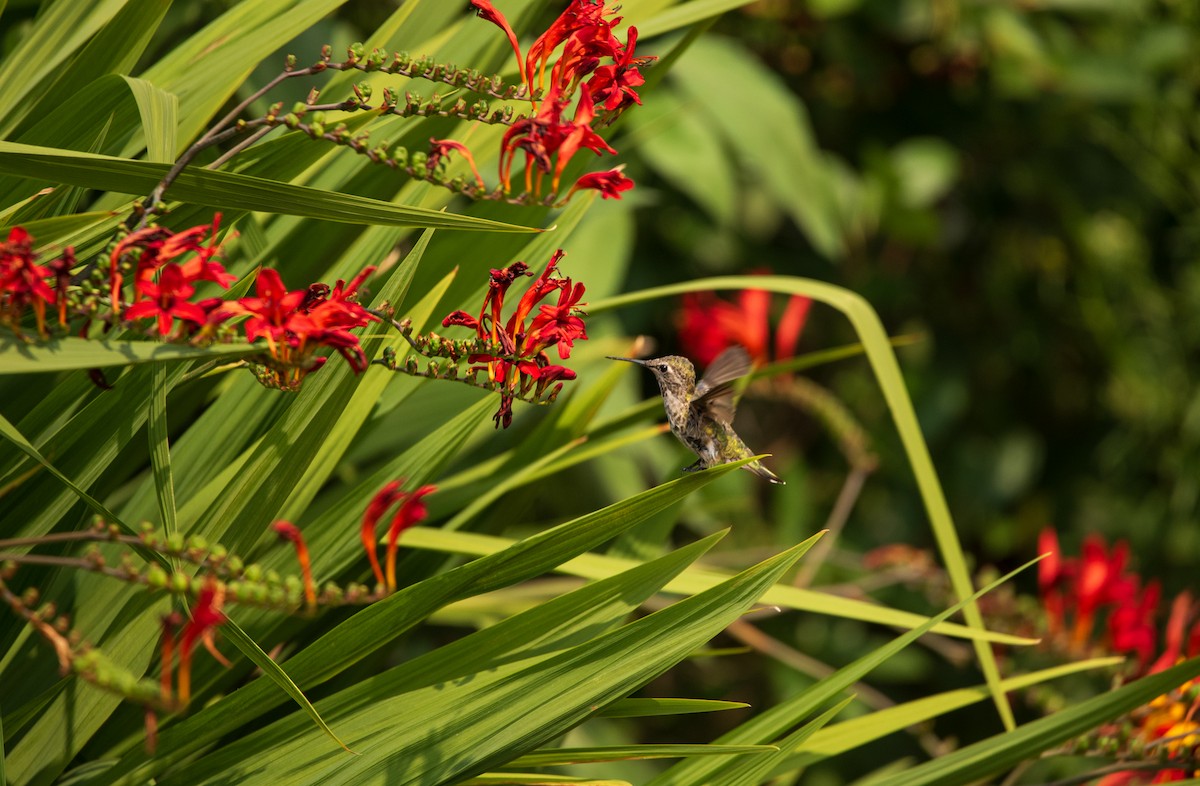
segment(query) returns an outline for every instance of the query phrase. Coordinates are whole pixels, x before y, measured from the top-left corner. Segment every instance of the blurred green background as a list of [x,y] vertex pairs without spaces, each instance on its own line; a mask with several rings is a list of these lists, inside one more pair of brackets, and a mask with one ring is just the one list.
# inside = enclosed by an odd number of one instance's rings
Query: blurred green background
[[[631,286],[761,268],[831,281],[858,291],[878,309],[890,333],[924,332],[926,342],[900,352],[911,391],[966,547],[985,561],[1021,561],[1034,553],[1036,531],[1048,524],[1058,527],[1070,552],[1085,531],[1130,540],[1142,571],[1178,589],[1192,581],[1200,542],[1200,386],[1200,258],[1200,118],[1198,114],[1200,5],[1182,0],[1032,0],[1020,3],[943,0],[826,0],[805,3],[764,0],[724,16],[629,122],[638,143],[641,209]],[[845,363],[814,372],[864,423],[882,460],[848,526],[847,539],[866,548],[893,540],[921,544],[929,537],[916,494],[881,401],[862,363]],[[828,440],[797,423],[803,467],[814,482],[812,515],[823,518],[841,478],[821,476],[839,465]],[[831,311],[814,308],[801,346],[808,350],[852,340],[852,332]],[[652,332],[669,337],[674,327],[659,315]],[[751,72],[755,88],[734,90],[738,78]]]

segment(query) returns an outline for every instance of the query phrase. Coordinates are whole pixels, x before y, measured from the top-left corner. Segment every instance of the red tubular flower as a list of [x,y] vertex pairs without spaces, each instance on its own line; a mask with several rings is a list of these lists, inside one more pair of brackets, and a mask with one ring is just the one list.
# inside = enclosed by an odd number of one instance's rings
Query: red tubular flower
[[447,157],[451,151],[458,152],[463,155],[472,171],[479,189],[485,190],[484,182],[478,170],[470,150],[466,145],[453,140],[438,140],[432,137],[430,141],[431,147],[426,166],[431,174],[437,167],[443,157]]
[[476,9],[478,16],[500,27],[505,33],[514,52],[519,70],[521,70],[522,58],[516,35],[513,29],[501,12],[496,9],[489,0],[470,0],[472,7]]
[[622,171],[623,167],[618,167],[608,171],[589,173],[582,176],[577,180],[568,194],[568,198],[576,191],[584,189],[594,189],[600,191],[602,197],[606,199],[611,198],[620,199],[622,192],[632,189],[636,185],[634,181],[624,175]]
[[[769,362],[771,292],[749,289],[738,292],[736,304],[721,300],[710,293],[691,293],[683,295],[683,306],[678,319],[680,341],[686,354],[702,364],[708,364],[727,347],[737,344],[745,347],[756,365]],[[793,296],[788,302],[776,334],[776,360],[783,360],[793,355],[803,328],[810,302],[807,298]]]
[[427,509],[421,498],[430,493],[436,491],[436,487],[431,485],[425,485],[412,492],[402,495],[402,501],[389,526],[388,534],[386,583],[389,592],[395,592],[396,586],[395,565],[399,536],[403,531],[425,519],[427,515]]
[[[539,399],[552,381],[574,379],[574,374],[567,369],[551,365],[545,351],[555,345],[561,359],[569,358],[574,341],[587,339],[580,301],[585,291],[583,284],[573,285],[570,278],[556,278],[557,266],[563,255],[561,248],[551,258],[543,272],[526,290],[511,316],[504,322],[502,314],[504,297],[515,279],[529,274],[526,263],[518,262],[506,268],[491,271],[488,291],[478,318],[460,310],[451,313],[441,321],[444,327],[457,326],[475,330],[477,341],[490,345],[491,351],[476,352],[468,357],[474,371],[486,371],[490,382],[501,384],[501,405],[493,419],[497,427],[507,428],[512,422],[513,399],[535,390]],[[556,291],[560,293],[557,305],[543,305],[530,322],[529,317],[540,302]]]
[[[625,45],[614,35],[613,28],[622,20],[600,0],[572,0],[551,26],[530,46],[522,64],[518,43],[510,25],[488,0],[471,0],[478,13],[504,30],[512,47],[533,106],[533,113],[514,122],[503,136],[498,165],[501,191],[511,193],[512,173],[518,151],[524,152],[525,195],[541,196],[545,175],[551,175],[552,190],[558,192],[562,173],[581,147],[596,152],[616,153],[594,130],[596,101],[602,101],[606,111],[603,121],[610,122],[622,109],[641,101],[634,89],[646,81],[637,69],[655,58],[634,57],[638,31],[630,27]],[[606,198],[619,197],[620,192],[632,187],[634,182],[614,172],[577,183],[566,199],[579,188],[599,188]],[[432,170],[449,150],[436,140],[428,165]],[[547,67],[559,46],[562,50],[551,70],[549,85],[545,81]],[[578,90],[578,96],[573,119],[564,116]],[[477,184],[483,189],[482,179],[475,170]],[[464,147],[451,148],[467,154]]]
[[641,105],[641,100],[634,88],[645,84],[645,79],[637,68],[657,58],[638,58],[634,56],[637,38],[637,29],[631,25],[627,34],[627,43],[617,51],[614,64],[597,67],[586,86],[596,103],[603,106],[606,111],[618,113],[633,104]]
[[377,586],[381,588],[385,586],[385,578],[377,556],[377,541],[376,526],[379,520],[393,504],[405,495],[400,490],[403,480],[390,481],[378,491],[365,510],[360,531],[360,537],[377,581]]
[[67,316],[66,311],[68,303],[68,291],[72,274],[72,270],[77,264],[73,247],[66,247],[59,258],[51,262],[47,267],[54,276],[55,280],[54,294],[58,309],[58,317],[60,326],[67,327]]
[[1064,563],[1057,535],[1053,528],[1045,527],[1038,536],[1038,554],[1050,554],[1038,563],[1038,579],[1039,591],[1047,618],[1050,636],[1054,636],[1064,628],[1064,607],[1061,586],[1064,576]]
[[577,284],[573,288],[561,287],[558,303],[554,306],[542,305],[538,316],[534,318],[526,342],[544,346],[555,344],[560,358],[568,359],[575,339],[587,340],[586,327],[583,320],[578,314],[578,308],[585,289],[584,284]]
[[179,265],[169,262],[160,272],[158,282],[149,279],[137,281],[137,291],[148,299],[135,303],[126,311],[125,319],[129,321],[156,316],[158,333],[165,338],[169,335],[175,318],[192,322],[196,327],[205,324],[209,319],[203,308],[187,300],[194,293],[194,287],[187,281]]
[[[125,278],[122,266],[132,264],[134,268],[134,280],[139,286],[134,295],[143,295],[141,284],[154,279],[157,272],[169,263],[176,262],[188,284],[203,280],[215,282],[225,289],[236,279],[214,260],[220,249],[216,241],[221,215],[216,213],[211,225],[201,225],[177,232],[161,227],[149,226],[131,233],[118,242],[110,254],[110,294],[114,318],[119,318],[122,310],[122,286]],[[188,253],[194,256],[183,259]]]
[[197,641],[203,641],[208,649],[223,662],[228,665],[215,649],[213,638],[214,632],[226,619],[222,611],[224,596],[224,588],[215,577],[209,576],[192,609],[192,617],[185,626],[180,637],[179,646],[180,657],[179,664],[178,691],[180,703],[186,705],[190,698],[190,666],[192,652]]
[[[1139,671],[1143,671],[1152,658],[1157,647],[1158,632],[1154,622],[1154,618],[1160,598],[1160,588],[1157,582],[1151,582],[1140,592],[1136,591],[1110,612],[1108,620],[1109,639],[1115,652],[1133,652],[1138,656]],[[1174,665],[1174,657],[1167,665]]]
[[36,318],[39,335],[46,335],[44,323],[46,305],[56,303],[56,293],[44,280],[52,275],[51,270],[35,262],[36,256],[31,248],[33,239],[23,227],[14,227],[10,232],[7,242],[0,243],[0,321],[7,322],[18,334],[21,315],[26,307],[33,307]]
[[281,520],[273,523],[272,528],[281,538],[293,544],[302,572],[306,604],[311,610],[316,604],[316,592],[312,574],[310,557],[306,544],[300,531],[294,524]]
[[[1157,673],[1173,666],[1183,657],[1187,632],[1187,626],[1192,609],[1192,596],[1186,591],[1177,595],[1173,602],[1170,614],[1168,618],[1166,634],[1166,647],[1160,656],[1149,668],[1147,673]],[[1145,658],[1142,663],[1149,659]]]

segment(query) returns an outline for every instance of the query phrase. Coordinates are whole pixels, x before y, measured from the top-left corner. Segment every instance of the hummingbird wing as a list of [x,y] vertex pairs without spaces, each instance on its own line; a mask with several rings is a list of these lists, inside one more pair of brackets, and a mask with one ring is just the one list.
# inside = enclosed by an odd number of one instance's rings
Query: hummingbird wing
[[725,423],[730,423],[734,420],[735,408],[733,382],[747,374],[751,368],[751,360],[746,350],[740,346],[733,346],[722,352],[709,366],[696,387],[691,406],[707,416]]

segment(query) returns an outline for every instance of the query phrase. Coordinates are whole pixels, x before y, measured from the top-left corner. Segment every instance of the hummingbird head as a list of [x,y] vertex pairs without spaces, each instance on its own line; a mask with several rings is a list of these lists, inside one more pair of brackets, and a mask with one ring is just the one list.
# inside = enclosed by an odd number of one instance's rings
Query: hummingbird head
[[612,357],[608,359],[619,360],[635,363],[651,370],[654,374],[659,384],[661,390],[665,393],[669,391],[691,391],[695,385],[695,372],[693,364],[686,358],[679,356],[667,356],[645,360],[632,358]]

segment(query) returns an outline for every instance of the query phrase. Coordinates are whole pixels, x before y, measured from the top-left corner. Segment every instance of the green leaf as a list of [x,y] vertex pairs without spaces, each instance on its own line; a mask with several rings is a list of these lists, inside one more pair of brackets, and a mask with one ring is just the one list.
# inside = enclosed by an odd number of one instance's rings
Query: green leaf
[[[894,351],[877,313],[865,299],[847,289],[815,280],[778,276],[732,276],[705,279],[631,293],[590,304],[589,311],[593,315],[631,304],[698,291],[760,289],[792,295],[802,295],[834,307],[848,318],[863,345],[875,376],[887,403],[911,466],[952,586],[958,598],[968,598],[974,593],[970,572],[936,471],[918,421]],[[1008,729],[1014,725],[1011,707],[999,685],[1000,677],[994,654],[985,640],[977,639],[975,643],[976,654],[1002,720]],[[981,613],[976,603],[970,603],[963,609],[967,625],[981,632],[986,631]]]
[[554,784],[569,784],[573,786],[632,786],[628,781],[604,779],[600,780],[584,777],[557,775],[517,773],[486,773],[461,782],[461,786],[554,786]]
[[[413,627],[433,611],[456,600],[508,586],[539,575],[629,529],[715,479],[737,469],[742,462],[723,465],[678,479],[518,542],[502,552],[484,557],[406,588],[362,610],[321,637],[287,662],[289,673],[301,688],[311,687],[331,678]],[[103,783],[137,784],[190,755],[277,705],[280,698],[262,680],[240,687],[217,704],[205,708],[160,734],[160,754],[149,762],[141,752],[131,754],[112,768]]]
[[700,713],[749,708],[751,705],[739,702],[696,699],[668,698],[626,698],[610,704],[598,713],[598,717],[650,717]]
[[1168,670],[1143,677],[1118,689],[1078,703],[1057,713],[960,749],[893,776],[890,786],[928,786],[973,783],[997,774],[1136,708],[1200,675],[1200,658],[1192,658]]
[[125,77],[137,104],[145,137],[148,161],[173,164],[176,157],[175,151],[178,145],[176,134],[178,106],[178,97],[158,88],[144,80]]
[[[978,598],[1009,580],[1013,576],[1040,560],[1039,558],[1006,575],[912,630],[905,633],[808,687],[792,698],[778,704],[719,738],[716,742],[734,744],[750,744],[770,742],[847,689],[871,671],[953,614],[975,602]],[[729,767],[706,763],[684,762],[674,766],[651,781],[650,786],[686,786],[720,781],[723,775],[728,776],[738,768],[737,762]]]
[[277,663],[227,615],[226,620],[221,627],[222,635],[231,640],[237,648],[269,678],[289,695],[325,734],[347,752],[353,753],[347,745],[337,736],[300,689],[290,678],[281,666]]
[[713,589],[553,656],[506,664],[464,679],[423,688],[380,700],[339,725],[347,731],[347,737],[372,746],[354,760],[333,759],[319,751],[304,737],[293,739],[242,762],[241,766],[214,773],[217,780],[235,779],[248,784],[283,781],[326,784],[386,782],[396,786],[444,784],[482,773],[542,744],[589,717],[594,709],[622,697],[683,659],[753,605],[762,591],[776,581],[816,540],[816,536]]
[[[110,235],[120,221],[115,214],[107,210],[65,215],[25,222],[22,225],[34,239],[37,248],[43,249],[44,253],[55,253],[59,248],[69,245],[78,245],[82,239],[97,234],[97,229],[104,235]],[[8,219],[0,218],[0,233],[7,237],[8,231],[14,224],[2,223]],[[11,207],[18,208],[28,201],[23,201]]]
[[[817,733],[800,751],[773,771],[778,775],[808,766],[818,761],[852,751],[876,740],[989,698],[988,685],[978,686],[950,691],[878,710],[834,725]],[[1000,684],[1008,692],[1018,691],[1047,681],[1083,671],[1120,665],[1126,659],[1119,657],[1084,660],[1007,679]]]
[[736,767],[727,769],[720,782],[728,786],[755,786],[770,779],[770,774],[776,764],[798,749],[850,704],[855,697],[851,696],[842,700],[779,742],[776,751],[766,756],[751,757],[747,760],[739,760]]
[[[378,224],[503,232],[540,232],[537,228],[519,226],[424,208],[386,202],[356,195],[322,190],[235,173],[189,168],[182,172],[169,191],[171,199],[215,208],[287,214],[355,224]],[[147,195],[170,169],[169,165],[0,141],[0,173],[134,195]]]
[[21,107],[33,103],[26,98],[42,86],[42,81],[124,5],[126,0],[100,0],[94,3],[84,3],[64,1],[54,2],[38,17],[32,29],[21,38],[18,44],[0,64],[0,84],[4,85],[4,90],[0,92],[0,135],[7,134],[22,115]]
[[691,0],[691,2],[680,3],[649,18],[639,21],[635,12],[631,12],[630,17],[636,17],[632,21],[636,24],[640,37],[644,38],[659,35],[692,25],[734,9],[750,4],[753,0]]
[[[89,494],[51,464],[39,450],[22,435],[18,429],[2,415],[0,415],[0,435],[10,442],[27,455],[39,463],[58,480],[72,491],[91,508],[108,522],[117,524],[128,534],[137,534],[135,530],[126,524],[102,503]],[[153,555],[160,564],[167,565],[162,557],[152,552],[145,553]]]
[[6,334],[0,336],[0,375],[92,369],[155,363],[201,360],[230,360],[261,353],[264,347],[243,344],[233,345],[215,345],[204,348],[149,341],[100,340],[66,337],[33,343],[26,343]]
[[630,745],[584,748],[562,748],[539,751],[523,755],[504,766],[532,768],[590,763],[669,758],[686,758],[698,756],[750,755],[780,752],[775,746],[748,745],[664,744],[652,745]]
[[[703,114],[706,122],[723,134],[726,143],[759,187],[768,192],[789,214],[818,252],[834,260],[844,253],[843,220],[826,154],[817,147],[804,105],[784,82],[739,44],[710,35],[697,40],[672,72],[673,80]],[[720,103],[710,100],[713,94],[722,96]],[[758,118],[758,122],[744,122],[747,117]]]
[[168,384],[166,368],[160,364],[153,367],[152,389],[147,422],[147,432],[154,484],[156,489],[161,519],[166,534],[173,535],[178,532],[174,486],[167,426],[167,404]]
[[[870,603],[782,584],[769,589],[762,600],[766,603],[804,611],[898,627],[915,628],[927,623],[929,618]],[[511,539],[475,533],[453,532],[417,526],[405,531],[405,546],[480,556],[496,553],[514,544]],[[564,563],[556,568],[556,572],[592,579],[604,578],[621,572],[641,563],[631,559],[588,553]],[[693,567],[663,588],[665,592],[691,595],[708,590],[728,579],[731,575],[716,570]],[[935,627],[935,632],[955,637],[1015,645],[1030,645],[1036,640],[943,622]]]
[[[66,105],[76,112],[80,111],[81,90],[107,75],[130,74],[171,5],[170,0],[128,0],[116,15],[67,63],[40,85],[35,97],[17,107],[13,116],[3,118],[0,127],[14,130],[17,135],[22,135],[57,106]],[[36,139],[39,144],[52,144],[43,139]]]

